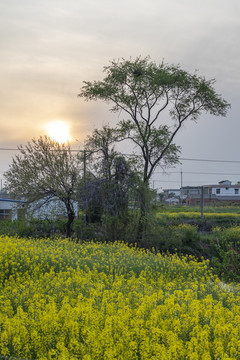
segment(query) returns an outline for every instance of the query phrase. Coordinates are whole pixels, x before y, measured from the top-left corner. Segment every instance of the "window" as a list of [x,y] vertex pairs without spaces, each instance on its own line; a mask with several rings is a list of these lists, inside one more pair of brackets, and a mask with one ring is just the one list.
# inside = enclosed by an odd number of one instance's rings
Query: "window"
[[220,188],[217,188],[216,190],[216,194],[220,194]]
[[0,209],[0,219],[11,219],[11,215],[12,211],[9,209]]
[[239,194],[239,189],[233,189],[235,190],[235,194]]

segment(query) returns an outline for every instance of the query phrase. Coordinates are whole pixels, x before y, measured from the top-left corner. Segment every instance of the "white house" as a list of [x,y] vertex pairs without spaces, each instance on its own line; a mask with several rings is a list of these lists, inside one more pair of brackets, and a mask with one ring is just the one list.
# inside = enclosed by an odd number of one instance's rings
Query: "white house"
[[[66,209],[63,203],[58,199],[54,199],[50,202],[41,206],[40,202],[32,204],[26,208],[26,201],[19,200],[15,200],[11,199],[9,195],[5,193],[0,193],[0,220],[3,219],[16,220],[23,216],[36,218],[44,220],[45,219],[52,220],[61,217],[67,217]],[[78,203],[75,201],[73,201],[73,206],[76,217],[78,214]]]
[[225,198],[230,196],[236,199],[238,196],[239,195],[240,197],[240,184],[238,184],[232,185],[231,181],[225,180],[224,181],[220,181],[218,185],[206,185],[203,187],[208,189],[208,194],[211,195],[216,195],[218,198],[221,197]]
[[[26,216],[29,216],[43,220],[53,220],[57,218],[62,218],[67,217],[67,211],[62,201],[61,201],[57,198],[53,198],[52,200],[45,204],[43,199],[43,206],[40,199],[38,202],[37,202],[30,204],[26,212]],[[72,205],[74,210],[75,216],[76,218],[78,215],[78,205],[77,201],[72,201]]]
[[193,186],[189,186],[181,187],[181,189],[164,189],[164,198],[165,202],[170,204],[175,203],[180,203],[190,205],[198,205],[201,203],[202,193],[203,188],[203,196],[205,205],[226,204],[240,204],[240,183],[234,184],[228,180],[224,180],[214,185]]
[[166,189],[164,190],[163,191],[163,199],[166,203],[171,204],[179,204],[179,200],[181,192],[180,189]]
[[14,200],[9,198],[6,194],[0,193],[0,220],[4,219],[8,219],[13,221],[19,217],[21,213],[25,203],[24,201]]
[[181,196],[182,202],[184,202],[188,205],[199,205],[201,201],[202,190],[203,188],[203,193],[204,203],[207,205],[224,204],[228,203],[229,204],[233,204],[240,203],[240,184],[236,184],[232,185],[232,182],[228,180],[224,180],[215,185],[205,185],[197,187],[193,187],[189,186],[181,188]]

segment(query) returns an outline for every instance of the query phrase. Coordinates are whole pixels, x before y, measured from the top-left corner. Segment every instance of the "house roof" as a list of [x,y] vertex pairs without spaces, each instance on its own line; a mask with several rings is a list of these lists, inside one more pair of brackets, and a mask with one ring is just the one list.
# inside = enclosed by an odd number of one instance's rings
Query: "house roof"
[[219,185],[203,185],[204,188],[227,188],[225,187],[230,188],[240,188],[240,184],[230,185],[226,184],[222,185],[217,184]]
[[16,200],[4,198],[2,200],[0,197],[0,201],[7,202],[17,202],[18,204],[18,202],[22,203],[26,203],[26,201],[20,200]]

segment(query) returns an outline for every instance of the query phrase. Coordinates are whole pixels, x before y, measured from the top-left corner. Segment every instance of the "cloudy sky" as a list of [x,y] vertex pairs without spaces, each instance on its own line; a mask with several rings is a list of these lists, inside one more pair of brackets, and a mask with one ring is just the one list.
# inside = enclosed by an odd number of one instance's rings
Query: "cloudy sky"
[[[197,124],[188,122],[175,140],[182,148],[181,159],[222,160],[217,162],[182,160],[181,164],[164,176],[158,169],[153,179],[155,188],[175,188],[180,186],[181,170],[183,185],[198,185],[215,183],[226,178],[234,182],[240,180],[239,134],[240,56],[239,36],[240,32],[240,0],[147,0],[64,0],[0,0],[0,122],[0,149],[11,149],[36,137],[47,134],[47,124],[56,121],[62,121],[69,126],[73,148],[81,148],[85,137],[95,128],[107,123],[116,124],[116,116],[108,111],[108,106],[99,102],[87,102],[77,97],[84,80],[101,80],[103,67],[115,59],[149,55],[152,61],[159,63],[163,61],[172,64],[180,64],[183,69],[192,72],[196,70],[208,79],[216,78],[215,89],[232,105],[226,118],[217,118],[203,113]],[[0,150],[0,179],[16,151]]]

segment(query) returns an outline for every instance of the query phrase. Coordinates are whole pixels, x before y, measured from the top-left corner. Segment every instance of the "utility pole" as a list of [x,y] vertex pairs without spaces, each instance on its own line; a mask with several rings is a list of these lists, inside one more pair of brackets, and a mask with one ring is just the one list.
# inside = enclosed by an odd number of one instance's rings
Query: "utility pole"
[[[83,180],[85,186],[86,184],[86,150],[83,150]],[[87,220],[87,208],[86,210],[85,206],[83,206],[83,223],[86,224]]]
[[205,187],[201,186],[201,219],[205,218],[204,217],[204,188]]
[[180,173],[181,177],[181,189],[183,184],[182,182],[183,182],[182,176],[183,172],[182,174],[182,168]]
[[84,183],[86,182],[86,150],[83,150],[83,169]]

